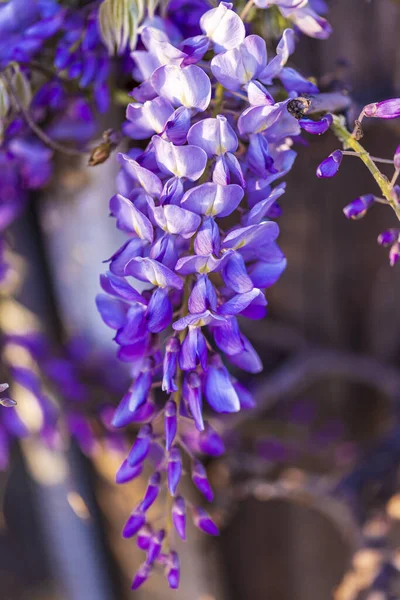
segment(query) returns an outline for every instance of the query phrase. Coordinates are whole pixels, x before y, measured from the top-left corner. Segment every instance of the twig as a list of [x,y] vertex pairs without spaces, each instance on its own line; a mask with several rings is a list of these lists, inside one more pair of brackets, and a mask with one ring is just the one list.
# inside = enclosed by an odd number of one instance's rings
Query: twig
[[282,398],[294,393],[298,394],[307,390],[313,384],[326,377],[332,377],[365,384],[375,388],[385,394],[390,398],[394,398],[400,391],[400,370],[395,367],[383,363],[371,357],[316,347],[308,347],[308,349],[301,350],[288,359],[283,365],[258,383],[255,393],[256,407],[249,413],[238,413],[227,419],[225,427],[230,429],[240,426],[243,422],[260,414],[274,405]]
[[30,129],[48,146],[54,150],[72,156],[80,156],[89,154],[90,152],[86,150],[79,150],[74,148],[70,148],[58,143],[51,138],[38,126],[29,113],[29,111],[24,108],[14,89],[11,81],[7,74],[3,73],[2,76],[6,83],[9,92],[17,107],[22,114]]
[[241,13],[240,12],[240,17],[244,22],[254,4],[254,0],[248,0]]

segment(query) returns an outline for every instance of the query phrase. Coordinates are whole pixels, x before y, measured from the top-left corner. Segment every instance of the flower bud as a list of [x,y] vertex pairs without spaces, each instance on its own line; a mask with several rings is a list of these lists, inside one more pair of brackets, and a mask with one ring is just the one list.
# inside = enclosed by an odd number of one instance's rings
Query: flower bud
[[212,501],[214,496],[213,491],[208,480],[206,471],[203,465],[199,461],[195,461],[192,470],[192,480],[195,485],[198,489],[204,496],[208,502]]
[[196,428],[200,431],[204,430],[204,424],[202,414],[202,403],[201,380],[196,371],[192,371],[185,377],[184,386],[184,397],[188,404],[191,413],[195,422]]
[[170,492],[172,496],[175,496],[176,490],[179,483],[182,472],[182,462],[181,453],[178,447],[174,446],[171,450],[168,463],[168,487]]
[[151,424],[145,424],[140,430],[134,443],[130,451],[127,459],[130,466],[136,466],[144,461],[149,451],[153,431]]
[[145,512],[155,501],[159,493],[161,481],[161,476],[159,472],[156,472],[150,477],[148,486],[143,500],[140,506],[140,510]]
[[181,495],[175,498],[172,508],[172,521],[177,532],[181,539],[184,540],[186,539],[186,511],[185,500]]
[[129,464],[127,460],[125,460],[119,469],[116,474],[116,483],[121,484],[128,482],[136,478],[142,473],[143,467],[142,465],[136,465],[133,467]]
[[383,232],[378,236],[377,240],[379,245],[386,246],[390,245],[394,243],[399,239],[400,233],[400,229],[390,229]]
[[219,456],[225,453],[225,447],[224,443],[222,439],[216,431],[208,424],[206,424],[204,431],[201,432],[199,436],[199,447],[200,451],[211,456]]
[[146,562],[149,564],[153,563],[158,557],[161,551],[163,541],[165,536],[165,530],[161,530],[155,533],[154,533],[150,540],[150,542]]
[[336,175],[339,169],[343,156],[342,152],[340,150],[336,150],[331,154],[318,166],[317,171],[317,177],[322,178],[330,178]]
[[400,98],[396,98],[392,99],[388,99],[377,103],[372,103],[365,106],[363,111],[365,116],[386,119],[391,119],[395,118],[400,117]]
[[180,563],[178,554],[174,551],[171,551],[168,562],[167,571],[167,578],[170,589],[178,589],[179,585],[180,575]]
[[151,565],[144,563],[138,570],[134,577],[131,587],[132,591],[137,589],[148,579],[151,573]]
[[177,409],[176,404],[172,399],[166,403],[165,408],[164,415],[164,422],[166,445],[166,450],[169,451],[170,450],[176,435],[177,431]]
[[348,219],[356,220],[362,218],[366,213],[369,208],[373,205],[374,201],[374,197],[371,193],[367,195],[361,196],[350,203],[344,207],[343,211],[345,215]]
[[299,120],[299,124],[302,129],[308,133],[313,134],[320,135],[324,133],[329,129],[331,125],[333,120],[332,115],[326,114],[321,120],[315,121],[311,119],[307,118],[303,118]]
[[203,509],[199,507],[195,507],[193,510],[193,518],[195,526],[206,534],[214,536],[219,535],[219,530],[215,523],[212,520],[208,513]]
[[162,390],[168,393],[174,392],[178,390],[178,388],[174,379],[176,374],[177,364],[180,348],[180,343],[177,337],[171,337],[168,341],[166,345],[166,349],[163,366],[163,371]]
[[149,549],[150,543],[151,538],[153,534],[153,531],[151,527],[147,524],[146,524],[139,530],[136,541],[138,547],[143,550],[147,551]]
[[130,516],[125,524],[124,529],[123,527],[122,535],[124,538],[128,538],[132,537],[137,534],[140,529],[145,525],[145,517],[144,513],[136,509]]

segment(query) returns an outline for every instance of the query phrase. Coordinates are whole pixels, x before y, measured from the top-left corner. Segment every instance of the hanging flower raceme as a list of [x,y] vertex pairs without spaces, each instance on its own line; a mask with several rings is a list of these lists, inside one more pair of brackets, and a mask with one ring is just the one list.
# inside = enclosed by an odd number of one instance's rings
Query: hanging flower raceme
[[[140,432],[116,479],[122,483],[140,475],[145,459],[155,465],[143,501],[134,508],[123,532],[127,536],[137,535],[137,543],[148,555],[133,582],[134,590],[146,580],[157,563],[164,568],[171,588],[179,584],[179,563],[173,544],[174,531],[184,539],[187,508],[191,508],[194,525],[213,536],[219,532],[208,513],[185,502],[182,489],[183,463],[190,459],[192,482],[209,502],[214,497],[203,465],[194,454],[220,455],[223,450],[223,441],[207,422],[207,412],[232,413],[255,405],[251,395],[229,372],[229,365],[254,374],[263,368],[257,352],[240,330],[238,318],[262,319],[266,313],[265,290],[277,282],[287,263],[277,243],[279,227],[271,218],[278,213],[277,199],[284,194],[285,184],[272,185],[289,171],[295,159],[291,138],[300,135],[301,128],[320,135],[330,126],[329,115],[319,122],[308,119],[301,123],[288,112],[288,102],[306,89],[318,93],[316,86],[285,66],[294,48],[294,32],[285,30],[274,57],[268,59],[265,41],[257,35],[246,35],[245,26],[230,4],[223,2],[202,15],[200,20],[201,34],[174,46],[165,32],[148,26],[140,33],[144,49],[133,53],[135,77],[142,81],[132,93],[136,101],[128,106],[125,133],[135,140],[146,141],[147,145],[117,156],[121,166],[117,182],[117,192],[110,200],[110,213],[130,239],[109,259],[109,270],[101,279],[102,292],[96,302],[105,323],[114,330],[120,360],[131,364],[133,383],[115,411],[112,422],[115,428],[142,422]],[[152,529],[148,509],[170,495],[174,501],[166,506],[170,513],[161,529]],[[287,99],[277,103],[266,86],[280,78]],[[160,387],[164,393],[163,403],[156,393]],[[134,281],[143,283],[136,290]]]

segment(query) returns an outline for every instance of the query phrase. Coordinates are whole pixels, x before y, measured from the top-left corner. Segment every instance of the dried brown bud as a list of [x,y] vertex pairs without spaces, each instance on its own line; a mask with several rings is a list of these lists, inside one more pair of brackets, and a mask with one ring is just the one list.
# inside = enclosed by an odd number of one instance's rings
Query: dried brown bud
[[117,147],[121,140],[121,134],[111,129],[109,129],[103,132],[103,141],[92,150],[88,163],[89,166],[95,166],[104,163],[109,157],[112,151]]
[[364,134],[361,123],[359,120],[355,120],[354,123],[354,127],[353,136],[357,141],[361,139],[362,138]]
[[112,149],[111,144],[107,142],[103,142],[96,146],[93,150],[89,158],[88,165],[91,166],[95,166],[103,163],[107,160],[111,153]]

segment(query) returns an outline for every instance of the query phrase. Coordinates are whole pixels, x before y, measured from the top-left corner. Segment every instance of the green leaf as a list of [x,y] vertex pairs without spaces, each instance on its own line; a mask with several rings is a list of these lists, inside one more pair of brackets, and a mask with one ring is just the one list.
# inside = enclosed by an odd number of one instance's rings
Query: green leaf
[[[128,45],[132,51],[135,47],[137,42],[138,28],[144,17],[146,4],[145,0],[103,0],[99,10],[99,24],[102,37],[105,44],[110,54],[122,54]],[[150,5],[152,6],[157,4],[159,0],[150,0]]]
[[4,81],[0,78],[0,120],[2,120],[6,118],[10,108],[10,100],[6,85]]
[[31,102],[32,98],[32,92],[31,88],[30,83],[25,74],[20,70],[19,66],[14,66],[14,71],[11,82],[12,82],[13,89],[21,104],[24,109],[28,108]]

